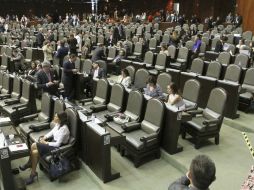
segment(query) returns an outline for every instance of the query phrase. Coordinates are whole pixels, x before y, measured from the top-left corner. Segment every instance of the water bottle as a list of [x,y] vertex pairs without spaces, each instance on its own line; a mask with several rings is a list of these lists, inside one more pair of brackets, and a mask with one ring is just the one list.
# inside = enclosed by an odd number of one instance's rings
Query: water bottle
[[94,114],[92,114],[91,119],[94,124],[95,122],[95,118],[96,118]]

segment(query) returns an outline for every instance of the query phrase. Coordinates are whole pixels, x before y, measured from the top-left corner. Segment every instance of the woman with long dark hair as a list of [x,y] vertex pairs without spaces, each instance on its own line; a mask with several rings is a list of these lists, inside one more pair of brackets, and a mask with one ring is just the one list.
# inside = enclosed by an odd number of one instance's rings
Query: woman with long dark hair
[[38,181],[38,173],[36,172],[36,168],[40,157],[42,157],[48,154],[53,150],[59,147],[64,144],[67,144],[69,140],[70,134],[69,127],[68,129],[67,122],[67,115],[64,111],[60,113],[55,115],[53,122],[55,125],[53,129],[48,133],[44,136],[40,137],[38,141],[40,141],[32,144],[31,147],[30,157],[27,163],[19,167],[23,171],[29,168],[31,168],[31,172],[30,177],[26,180],[26,184],[28,185],[33,183],[36,177]]

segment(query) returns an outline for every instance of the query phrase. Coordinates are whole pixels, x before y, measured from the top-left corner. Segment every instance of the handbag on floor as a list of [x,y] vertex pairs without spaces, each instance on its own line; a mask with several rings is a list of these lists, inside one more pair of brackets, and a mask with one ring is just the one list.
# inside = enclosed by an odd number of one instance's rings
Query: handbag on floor
[[60,153],[55,151],[53,151],[51,152],[52,156],[51,161],[50,168],[49,172],[51,177],[56,178],[57,178],[67,173],[71,170],[70,163],[70,161]]

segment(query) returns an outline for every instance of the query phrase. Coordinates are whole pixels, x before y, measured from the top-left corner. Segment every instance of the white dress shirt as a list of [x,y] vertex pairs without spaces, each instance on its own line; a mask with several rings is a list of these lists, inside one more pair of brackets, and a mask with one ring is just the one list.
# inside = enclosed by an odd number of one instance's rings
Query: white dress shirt
[[59,147],[63,144],[67,144],[69,140],[70,134],[70,132],[67,125],[63,125],[61,128],[59,124],[56,124],[54,128],[48,133],[45,136],[47,139],[53,137],[54,142],[48,142],[48,145],[51,146],[55,147]]
[[93,79],[97,78],[99,73],[99,68],[98,68],[95,70],[94,71]]
[[124,78],[121,76],[120,75],[117,82],[121,84],[125,87],[129,87],[131,84],[131,78],[132,77],[128,76]]

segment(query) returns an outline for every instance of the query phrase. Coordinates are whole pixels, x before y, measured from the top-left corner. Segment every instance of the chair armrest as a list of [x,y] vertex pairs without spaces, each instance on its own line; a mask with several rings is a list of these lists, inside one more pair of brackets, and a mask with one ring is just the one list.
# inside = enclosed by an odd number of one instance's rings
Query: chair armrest
[[203,112],[203,110],[191,110],[186,112],[192,115],[192,116],[196,116],[198,114],[202,114]]
[[[188,112],[197,110],[197,107],[188,107],[190,108],[185,108],[185,110],[183,111]],[[200,111],[201,111],[201,110],[200,109]]]
[[19,99],[13,100],[14,99],[10,100],[8,100],[8,99],[3,102],[7,105],[12,105],[18,103],[19,103]]
[[141,127],[140,123],[136,122],[128,122],[130,123],[126,123],[122,125],[121,124],[121,128],[126,132],[131,132],[131,131],[139,129]]
[[10,98],[11,96],[11,94],[0,94],[0,100],[7,99],[5,98]]
[[146,136],[141,137],[140,140],[141,142],[145,142],[145,143],[149,141],[157,139],[158,135],[157,133],[154,133],[150,134]]
[[50,123],[46,122],[47,123],[42,123],[34,125],[29,126],[29,129],[33,130],[34,132],[38,132],[43,130],[51,128],[50,127]]
[[83,99],[78,102],[82,103],[82,105],[83,105],[88,102],[92,102],[93,99],[91,98],[86,98],[88,99]]
[[207,126],[218,124],[219,120],[217,119],[210,119],[212,120],[207,120],[203,121],[203,123],[206,127]]
[[17,112],[18,109],[26,107],[28,104],[26,103],[22,104],[21,104],[17,106],[15,106],[11,109],[15,109]]
[[25,116],[21,118],[20,117],[20,122],[26,122],[27,121],[35,118],[39,116],[38,115],[36,112],[36,114],[32,114],[27,116]]
[[93,110],[94,113],[106,110],[107,109],[107,105],[101,104],[96,105],[90,106],[90,109]]

